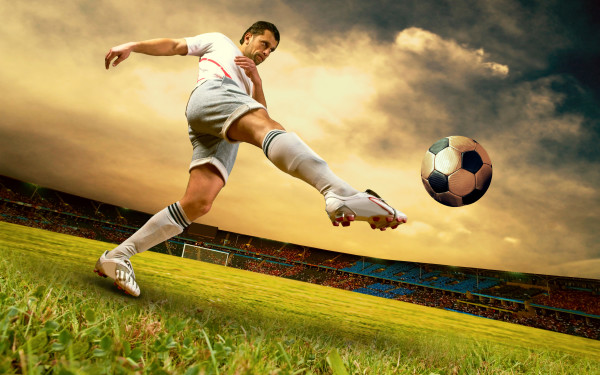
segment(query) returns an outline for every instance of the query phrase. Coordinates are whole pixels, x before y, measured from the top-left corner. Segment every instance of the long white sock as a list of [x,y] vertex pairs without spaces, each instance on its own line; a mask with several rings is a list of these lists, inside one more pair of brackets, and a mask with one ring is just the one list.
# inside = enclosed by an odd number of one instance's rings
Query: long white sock
[[307,145],[294,133],[290,133],[280,130],[271,130],[266,136],[263,141],[262,148],[268,159],[276,166],[283,171],[306,182],[317,189],[323,195],[330,191],[341,196],[350,196],[358,192],[347,183],[334,174],[330,169],[327,163]]
[[130,237],[107,254],[107,258],[113,258],[128,259],[132,256],[147,250],[160,243],[165,241],[174,236],[183,232],[191,223],[185,214],[179,202],[177,202],[162,210],[153,216],[137,231]]

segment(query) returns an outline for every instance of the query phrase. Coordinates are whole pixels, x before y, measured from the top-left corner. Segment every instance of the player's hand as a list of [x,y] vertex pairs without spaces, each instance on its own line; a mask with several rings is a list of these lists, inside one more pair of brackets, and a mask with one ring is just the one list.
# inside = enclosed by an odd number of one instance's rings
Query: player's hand
[[105,57],[105,68],[108,70],[112,60],[116,57],[117,58],[112,64],[113,67],[116,67],[119,63],[128,58],[133,49],[134,43],[126,43],[121,45],[111,48]]
[[240,66],[245,72],[252,82],[256,84],[256,83],[261,81],[261,79],[256,66],[255,62],[251,59],[245,56],[236,56],[234,61],[236,65]]

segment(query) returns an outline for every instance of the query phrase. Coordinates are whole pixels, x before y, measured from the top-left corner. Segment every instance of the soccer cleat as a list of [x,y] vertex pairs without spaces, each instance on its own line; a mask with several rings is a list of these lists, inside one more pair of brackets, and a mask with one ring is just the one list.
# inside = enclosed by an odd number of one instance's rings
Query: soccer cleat
[[345,227],[349,226],[352,221],[365,221],[369,223],[372,229],[379,229],[383,231],[388,227],[395,229],[400,225],[407,222],[407,216],[391,207],[372,190],[367,190],[348,197],[342,197],[330,192],[325,195],[326,205],[326,211],[333,225],[338,227],[340,223]]
[[117,259],[107,258],[106,255],[109,251],[106,251],[98,260],[95,267],[94,272],[103,277],[109,277],[114,280],[114,284],[121,290],[125,290],[125,293],[136,297],[140,295],[140,290],[135,278],[133,267],[128,259]]

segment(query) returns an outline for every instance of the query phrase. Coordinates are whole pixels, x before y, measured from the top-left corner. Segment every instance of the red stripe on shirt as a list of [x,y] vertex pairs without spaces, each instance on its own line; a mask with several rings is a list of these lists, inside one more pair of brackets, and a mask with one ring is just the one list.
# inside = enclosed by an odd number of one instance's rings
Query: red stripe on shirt
[[201,60],[200,58],[200,62],[205,61],[205,60],[211,62],[215,64],[222,70],[226,77],[232,79],[232,78],[225,70],[220,64],[215,61],[211,59],[206,58],[202,58]]

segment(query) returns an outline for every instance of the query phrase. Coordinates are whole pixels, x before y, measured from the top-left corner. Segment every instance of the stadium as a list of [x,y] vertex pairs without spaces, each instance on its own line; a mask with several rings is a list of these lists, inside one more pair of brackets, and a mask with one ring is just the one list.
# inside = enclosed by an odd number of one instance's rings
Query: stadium
[[[236,269],[323,286],[392,301],[399,305],[403,302],[428,307],[428,311],[445,310],[457,316],[473,316],[588,339],[590,348],[597,348],[600,337],[600,284],[598,280],[547,275],[514,273],[509,271],[469,268],[447,265],[382,260],[341,253],[271,240],[238,233],[223,231],[216,227],[194,223],[184,233],[151,249],[152,253],[158,253],[180,262],[189,259],[195,264],[213,264],[224,269]],[[1,204],[0,221],[103,242],[105,247],[122,242],[149,218],[148,214],[72,195],[2,176],[0,180]],[[327,359],[334,370],[335,354]],[[4,298],[11,293],[2,289]],[[41,249],[47,244],[36,243]],[[94,265],[87,265],[90,272]],[[376,299],[370,302],[377,306]]]

